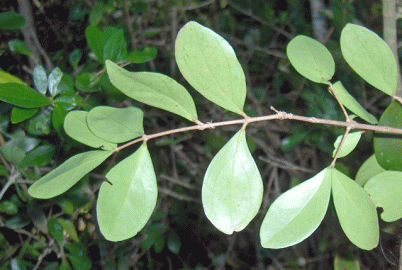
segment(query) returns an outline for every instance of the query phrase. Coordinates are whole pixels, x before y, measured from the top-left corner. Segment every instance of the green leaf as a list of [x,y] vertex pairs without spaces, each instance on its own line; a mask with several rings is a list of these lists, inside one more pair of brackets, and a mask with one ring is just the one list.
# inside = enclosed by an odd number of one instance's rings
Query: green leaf
[[29,194],[33,197],[43,199],[51,198],[59,195],[65,192],[81,179],[84,176],[100,164],[114,152],[112,151],[106,151],[96,150],[94,151],[85,152],[74,156],[70,158],[58,167],[35,182],[28,190]]
[[122,29],[118,29],[120,30],[115,31],[113,35],[107,40],[104,46],[103,55],[103,59],[105,60],[109,60],[114,62],[122,60],[126,60],[125,59],[127,55],[127,46],[126,42],[124,38],[124,34]]
[[9,47],[12,52],[22,54],[28,56],[32,56],[32,54],[26,44],[22,41],[18,39],[13,39],[8,42]]
[[92,109],[87,116],[87,121],[89,129],[98,137],[108,142],[117,143],[125,142],[141,136],[144,134],[143,123],[143,112],[139,109],[135,107],[117,108],[103,106],[99,106]]
[[0,100],[22,108],[35,108],[45,106],[51,104],[51,100],[37,92],[33,89],[26,85],[23,85],[19,83],[5,83],[0,85]]
[[152,46],[146,46],[139,50],[131,52],[128,56],[128,60],[132,63],[143,63],[147,62],[151,60],[156,56],[158,51],[156,47]]
[[356,100],[354,97],[349,94],[340,81],[339,81],[334,84],[333,83],[333,88],[337,96],[343,105],[352,112],[361,118],[369,123],[374,125],[378,123],[377,119],[371,114],[366,111]]
[[89,128],[87,122],[86,117],[87,119],[88,112],[84,111],[71,111],[66,115],[64,122],[64,129],[67,134],[72,138],[82,143],[95,148],[101,148],[105,150],[111,150],[116,148],[117,146],[116,144],[108,142],[94,135]]
[[51,131],[51,110],[52,109],[48,108],[41,113],[33,118],[30,119],[28,125],[28,131],[30,134],[38,136],[42,135],[46,135],[50,133]]
[[385,41],[380,38],[377,34],[364,27],[352,24],[347,24],[345,28],[342,30],[340,39],[341,51],[347,63],[352,67],[354,71],[366,81],[378,89],[389,95],[395,94],[397,89],[398,74],[396,60],[391,50],[388,46]]
[[23,85],[25,85],[27,84],[20,79],[19,78],[1,70],[0,71],[0,84],[7,83],[12,83],[10,82],[19,83]]
[[90,25],[97,25],[101,20],[106,10],[106,5],[101,2],[97,2],[91,9],[90,11],[89,18]]
[[341,252],[337,252],[334,259],[334,270],[360,270],[359,262],[355,255],[348,249],[340,249]]
[[[355,149],[361,137],[362,132],[358,131],[354,132],[349,132],[343,144],[341,149],[338,154],[338,158],[341,158],[346,156]],[[332,157],[335,157],[336,152],[338,149],[342,139],[344,135],[339,135],[334,143],[334,149]]]
[[45,95],[47,90],[48,82],[48,81],[45,69],[44,68],[42,65],[36,65],[33,71],[33,76],[34,84],[39,93],[40,93],[43,95]]
[[75,85],[80,91],[87,92],[94,92],[100,90],[96,86],[100,78],[100,77],[97,76],[91,73],[81,73],[76,79]]
[[188,82],[199,92],[206,98],[216,104],[228,110],[244,116],[246,115],[243,111],[246,95],[246,85],[245,76],[241,66],[236,57],[234,50],[226,40],[210,29],[205,27],[195,21],[189,21],[179,32],[176,41],[175,47],[176,61],[181,72]]
[[60,68],[56,67],[49,75],[48,79],[48,83],[49,91],[52,97],[53,97],[60,93],[59,88],[58,90],[58,85],[60,82],[62,78],[63,74]]
[[78,64],[82,58],[82,53],[80,49],[76,48],[69,54],[69,62],[74,69],[77,69],[78,65]]
[[26,23],[25,18],[21,15],[15,12],[11,11],[12,12],[8,12],[0,13],[0,29],[7,30],[15,30],[20,28],[26,25]]
[[[398,134],[391,134],[375,132],[374,135],[374,150],[377,160],[381,167],[388,170],[402,170],[402,135]],[[386,109],[381,116],[378,124],[381,126],[387,126],[397,128],[402,128],[402,105],[394,99]]]
[[6,143],[8,144],[2,145],[0,147],[0,151],[4,157],[8,162],[10,162],[15,165],[19,165],[22,161],[25,156],[25,152],[19,147],[18,146],[11,143]]
[[56,103],[54,107],[53,106],[52,120],[52,124],[55,129],[58,133],[60,133],[63,126],[64,120],[68,112],[65,108],[65,107],[61,105]]
[[221,231],[227,234],[231,234],[235,231],[242,231],[256,215],[260,207],[262,201],[263,189],[262,179],[254,160],[250,152],[246,141],[245,130],[241,130],[236,133],[216,155],[209,165],[204,178],[202,189],[202,201],[205,213],[207,217],[212,223],[216,227]]
[[111,241],[121,241],[132,237],[138,233],[147,223],[155,207],[157,199],[157,185],[155,173],[146,143],[144,143],[136,152],[119,163],[109,171],[106,177],[112,184],[104,182],[101,187],[99,193],[97,207],[97,215],[100,229],[105,238]]
[[44,166],[50,163],[55,153],[55,147],[52,145],[42,145],[27,153],[22,161],[21,165],[25,167],[40,166]]
[[379,227],[376,209],[374,204],[365,190],[353,180],[335,169],[332,169],[332,189],[333,199],[336,211],[341,227],[350,241],[358,247],[365,250],[370,250],[376,247],[379,241]]
[[364,188],[368,193],[376,206],[377,207],[381,207],[383,210],[381,217],[384,221],[388,222],[392,222],[402,218],[402,172],[394,171],[386,171],[372,177],[365,185]]
[[63,245],[63,237],[64,239],[63,232],[63,228],[59,221],[55,218],[52,218],[48,220],[48,225],[47,223],[49,233],[56,241],[61,248]]
[[14,202],[8,201],[4,201],[4,200],[0,202],[0,212],[5,213],[8,215],[16,215],[18,212],[18,207]]
[[103,62],[103,54],[104,46],[106,42],[107,38],[105,34],[96,26],[90,26],[86,27],[85,34],[88,44],[92,51],[95,55],[99,62]]
[[136,100],[149,105],[175,113],[189,120],[194,121],[197,119],[197,114],[194,102],[191,96],[184,87],[168,76],[159,73],[145,72],[131,72],[127,71],[110,61],[106,61],[106,67],[111,83],[126,95]]
[[362,165],[359,169],[356,175],[355,181],[361,186],[364,186],[369,179],[374,176],[385,171],[385,169],[380,166],[377,161],[377,160],[374,153],[373,155],[368,158]]
[[319,42],[307,36],[299,35],[291,40],[287,46],[286,51],[289,60],[293,66],[301,75],[314,82],[320,83],[329,84],[329,80],[333,77],[335,70],[335,63],[333,57],[326,47]]
[[167,240],[167,244],[169,251],[170,251],[175,254],[178,255],[180,251],[181,245],[180,237],[179,237],[175,231],[171,231],[168,236]]
[[79,240],[76,229],[73,223],[69,220],[61,218],[59,218],[58,221],[61,225],[65,231],[66,231],[70,238],[77,242],[79,242]]
[[10,122],[14,124],[19,123],[25,120],[30,118],[39,110],[38,108],[28,109],[21,108],[17,107],[13,107],[12,112],[11,110],[11,115]]
[[71,263],[74,269],[78,270],[88,270],[92,268],[92,262],[90,258],[88,256],[86,248],[81,244],[79,243],[74,242],[65,246],[65,249],[69,251],[68,252],[67,256]]
[[325,169],[312,178],[300,184],[284,193],[273,202],[266,215],[262,223],[260,231],[261,245],[265,248],[282,248],[294,245],[304,240],[314,232],[322,221],[327,210],[330,198],[331,182],[329,175],[328,169]]

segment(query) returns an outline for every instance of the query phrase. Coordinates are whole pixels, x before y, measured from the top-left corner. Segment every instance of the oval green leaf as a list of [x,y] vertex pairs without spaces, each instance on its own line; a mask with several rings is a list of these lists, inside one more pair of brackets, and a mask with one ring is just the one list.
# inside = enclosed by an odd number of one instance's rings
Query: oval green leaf
[[383,212],[381,213],[381,217],[384,221],[388,222],[392,222],[402,218],[402,172],[394,171],[386,171],[372,177],[366,184],[364,188],[368,193],[376,206],[383,208]]
[[106,177],[112,184],[104,182],[100,188],[97,205],[97,215],[100,229],[105,238],[111,241],[121,241],[133,237],[145,226],[154,210],[157,200],[157,183],[152,161],[145,142],[136,152],[119,163],[109,171]]
[[[391,170],[395,170],[402,171],[402,135],[398,134],[391,134],[375,132],[374,137],[374,151],[378,162],[384,169]],[[380,126],[387,126],[397,128],[402,128],[402,105],[398,102],[394,100],[385,110],[380,118],[379,123]]]
[[103,62],[103,53],[105,44],[107,40],[106,34],[96,26],[90,25],[85,30],[85,34],[88,44],[92,51],[95,55],[99,62]]
[[304,240],[314,232],[322,221],[324,217],[328,207],[330,197],[331,185],[328,169],[325,169],[312,178],[300,184],[284,193],[273,202],[266,215],[262,223],[260,231],[261,245],[265,248],[282,248],[294,245]]
[[100,164],[114,152],[112,151],[106,151],[96,150],[94,151],[85,152],[74,156],[70,158],[58,167],[35,182],[28,190],[29,194],[33,197],[41,199],[48,199],[59,195],[65,192],[80,180],[84,176]]
[[370,178],[376,175],[385,171],[385,169],[378,164],[375,154],[374,154],[366,160],[359,169],[356,175],[355,181],[361,186],[364,186]]
[[332,176],[332,189],[333,199],[337,215],[341,226],[344,232],[351,242],[361,249],[370,250],[376,247],[379,241],[379,228],[377,214],[375,206],[368,194],[361,186],[347,176],[335,169],[332,169],[331,178]]
[[92,133],[88,126],[86,118],[87,118],[88,112],[84,111],[70,111],[66,116],[64,122],[64,129],[67,134],[72,138],[86,145],[96,148],[101,148],[105,150],[111,150],[116,148],[118,145],[104,140],[98,137]]
[[194,102],[191,96],[184,87],[168,76],[159,73],[147,72],[131,72],[127,71],[110,61],[106,61],[106,67],[111,83],[122,92],[131,98],[146,104],[175,113],[191,121],[196,121],[198,118]]
[[378,89],[389,95],[395,94],[397,89],[398,74],[396,60],[391,50],[384,40],[380,38],[377,34],[364,27],[352,24],[347,24],[345,28],[342,30],[340,39],[341,51],[346,61],[353,69],[353,70],[367,82]]
[[299,35],[291,40],[287,46],[286,52],[290,62],[297,71],[302,75],[313,82],[329,84],[329,81],[333,76],[335,72],[335,63],[333,57],[326,47],[319,42],[307,36]]
[[[338,154],[338,158],[344,157],[346,156],[355,149],[361,137],[361,131],[358,131],[354,132],[349,132]],[[339,135],[334,143],[334,149],[332,157],[335,157],[335,155],[338,149],[344,135]]]
[[244,129],[236,133],[222,149],[218,152],[209,165],[205,175],[202,190],[202,201],[205,213],[207,217],[212,223],[216,227],[221,231],[227,234],[231,234],[235,231],[242,231],[256,215],[261,205],[263,192],[263,186],[261,176],[248,148]]
[[18,39],[12,39],[14,40],[10,40],[8,43],[10,50],[11,51],[14,53],[17,53],[22,54],[28,56],[32,56],[32,54],[27,45],[22,41]]
[[108,142],[117,143],[125,142],[143,135],[144,134],[143,125],[143,112],[138,108],[132,107],[120,108],[116,108],[104,106],[99,106],[94,108],[88,113],[87,118],[88,127],[94,135]]
[[49,75],[48,80],[49,91],[52,97],[53,97],[60,93],[60,91],[58,88],[58,86],[62,78],[63,74],[59,67],[54,68],[52,71]]
[[339,81],[334,84],[333,83],[333,88],[337,96],[343,105],[352,112],[364,120],[371,124],[377,124],[378,122],[376,118],[371,114],[366,111],[357,101],[354,97],[349,94],[340,81]]
[[45,95],[47,90],[48,82],[46,71],[42,65],[36,65],[33,71],[33,78],[34,84],[37,90],[43,95]]
[[15,124],[23,121],[27,119],[32,117],[39,109],[37,108],[28,109],[16,107],[13,107],[13,108],[11,112],[11,117],[10,119],[11,123]]
[[45,106],[51,104],[51,100],[42,95],[27,85],[23,85],[19,83],[5,83],[0,85],[0,100],[22,108],[35,108]]
[[176,61],[181,72],[187,81],[200,93],[206,98],[216,104],[228,110],[244,116],[243,108],[246,96],[246,85],[245,76],[241,66],[237,59],[234,51],[228,42],[215,32],[194,21],[189,21],[179,32],[176,41],[175,47]]

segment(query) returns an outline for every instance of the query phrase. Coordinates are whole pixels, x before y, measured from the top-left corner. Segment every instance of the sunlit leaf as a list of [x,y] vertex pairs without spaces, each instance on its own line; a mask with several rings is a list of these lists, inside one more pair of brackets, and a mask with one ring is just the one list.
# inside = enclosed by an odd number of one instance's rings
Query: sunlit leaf
[[[354,132],[349,132],[338,154],[338,158],[344,157],[346,156],[355,149],[361,137],[361,131],[358,131]],[[332,157],[333,156],[334,157],[344,135],[339,135],[334,143],[334,149]]]
[[104,161],[109,156],[114,152],[112,151],[108,151],[96,150],[94,151],[85,152],[74,156],[70,158],[58,167],[35,182],[28,190],[29,194],[33,197],[42,199],[46,199],[54,197],[63,193],[73,186],[76,183],[84,176]]
[[20,79],[19,78],[1,70],[0,71],[0,83],[12,83],[10,82],[19,83],[24,85],[27,84]]
[[349,94],[340,81],[339,81],[334,84],[333,83],[333,88],[337,96],[343,105],[352,112],[364,120],[370,123],[371,124],[377,124],[378,122],[376,118],[371,114],[366,111],[356,100],[354,97]]
[[106,141],[116,143],[125,142],[143,135],[144,134],[143,125],[143,112],[139,109],[135,107],[117,108],[102,106],[97,106],[90,111],[87,116],[87,121],[89,129],[98,137]]
[[342,30],[340,39],[341,51],[347,63],[352,67],[354,71],[366,81],[378,89],[389,95],[396,94],[398,75],[397,64],[393,54],[386,42],[375,33],[367,28],[349,23]]
[[0,100],[22,108],[35,108],[45,106],[51,104],[51,100],[37,92],[33,89],[26,85],[23,85],[19,83],[5,83],[0,85]]
[[287,46],[286,52],[290,62],[297,71],[302,75],[312,81],[319,83],[323,83],[328,84],[330,79],[333,77],[335,70],[335,63],[333,58],[331,54],[326,47],[319,42],[307,36],[299,35],[291,40]]
[[227,234],[231,234],[235,231],[240,231],[244,229],[255,216],[258,212],[262,201],[263,187],[261,176],[247,145],[245,133],[245,130],[240,130],[234,135],[216,155],[209,165],[204,178],[202,189],[202,201],[205,213],[207,217],[212,223],[216,227],[221,231]]
[[86,118],[89,112],[83,111],[71,111],[66,115],[64,122],[64,129],[67,134],[72,138],[80,142],[92,147],[97,148],[101,148],[107,150],[115,149],[117,146],[116,144],[106,141],[94,135],[88,126]]
[[40,93],[43,95],[45,95],[47,90],[48,85],[48,81],[46,72],[43,66],[41,65],[36,65],[33,71],[33,78],[34,84],[39,93]]
[[206,98],[225,109],[244,116],[243,108],[246,96],[246,85],[245,76],[241,66],[236,57],[234,50],[226,40],[210,29],[194,21],[189,21],[179,32],[176,41],[175,49],[176,61],[181,72],[188,82],[200,93]]
[[385,171],[374,176],[365,184],[364,188],[368,193],[376,206],[377,207],[381,207],[383,210],[381,217],[384,221],[388,222],[392,222],[402,218],[402,172],[396,171]]
[[355,180],[360,186],[364,186],[369,179],[374,176],[385,171],[385,169],[379,165],[376,159],[375,154],[374,154],[368,158],[360,167],[356,175]]
[[322,221],[324,217],[328,207],[330,197],[331,185],[331,181],[328,169],[325,169],[318,174],[284,193],[273,202],[266,215],[262,223],[260,231],[261,245],[265,248],[282,248],[297,244],[305,239],[313,233]]
[[354,181],[342,173],[335,169],[331,169],[332,185],[332,189],[333,199],[336,211],[341,227],[350,241],[358,247],[365,250],[370,250],[376,247],[379,241],[379,228],[377,214],[375,206],[368,194],[363,188]]
[[184,87],[168,76],[159,73],[145,72],[131,72],[127,71],[110,61],[106,61],[106,67],[111,83],[126,95],[136,100],[149,105],[172,112],[192,121],[197,120],[197,114],[194,102],[191,96]]
[[111,183],[104,182],[101,187],[99,193],[97,207],[97,215],[100,229],[105,238],[111,241],[119,241],[130,238],[137,234],[145,225],[149,219],[155,207],[157,199],[157,187],[156,178],[152,162],[146,143],[144,143],[136,152],[119,163],[110,170],[106,176]]

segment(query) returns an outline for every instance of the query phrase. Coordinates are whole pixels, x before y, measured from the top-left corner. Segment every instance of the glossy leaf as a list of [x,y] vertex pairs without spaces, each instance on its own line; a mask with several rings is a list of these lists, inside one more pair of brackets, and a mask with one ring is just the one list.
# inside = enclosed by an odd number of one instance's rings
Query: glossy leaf
[[[358,131],[354,132],[350,132],[347,136],[343,144],[341,149],[338,154],[338,158],[344,157],[346,156],[355,149],[361,137],[361,131]],[[335,157],[336,152],[339,147],[340,144],[343,137],[343,135],[339,135],[334,143],[334,149],[332,157]]]
[[256,215],[262,202],[263,188],[262,180],[260,174],[253,158],[248,148],[245,134],[245,130],[239,130],[223,147],[216,155],[209,165],[204,178],[202,189],[202,201],[205,213],[207,217],[212,223],[216,227],[221,231],[227,234],[231,234],[235,231],[242,231]]
[[107,38],[105,34],[96,26],[90,26],[86,27],[85,34],[88,44],[92,51],[95,55],[98,60],[98,61],[103,62],[103,54],[104,46],[106,42]]
[[11,82],[15,83],[19,83],[25,85],[26,85],[26,83],[22,81],[22,80],[15,76],[11,75],[11,74],[4,71],[0,70],[0,84],[7,83],[11,83]]
[[136,100],[149,105],[172,112],[192,121],[197,120],[197,114],[194,102],[191,96],[184,87],[168,76],[159,73],[145,72],[131,72],[127,71],[110,61],[106,61],[106,67],[111,83],[126,95]]
[[103,106],[99,106],[92,109],[87,116],[87,121],[89,129],[98,137],[108,142],[119,143],[131,140],[141,136],[144,134],[143,123],[143,112],[139,109],[135,107],[117,108]]
[[356,100],[354,97],[349,94],[340,81],[339,81],[334,84],[333,83],[333,88],[337,96],[343,105],[352,112],[364,120],[371,124],[377,124],[378,122],[376,118],[371,114],[366,111]]
[[333,77],[335,70],[335,63],[333,57],[326,47],[319,42],[307,36],[299,35],[291,40],[287,46],[286,51],[289,60],[295,69],[302,75],[313,82],[329,84],[329,80]]
[[19,123],[25,120],[30,118],[39,110],[38,108],[26,109],[17,107],[13,107],[13,108],[11,112],[10,122],[14,124]]
[[398,75],[397,66],[395,58],[391,50],[384,40],[380,38],[377,34],[366,28],[358,25],[348,24],[342,30],[340,39],[341,51],[347,63],[352,67],[354,71],[366,81],[378,89],[389,95],[396,94]]
[[12,11],[8,12],[6,12],[0,13],[0,29],[7,30],[15,30],[20,28],[26,25],[26,23],[25,19],[22,15]]
[[234,50],[226,40],[210,29],[194,21],[189,21],[179,32],[176,41],[175,47],[176,61],[181,72],[188,82],[200,93],[206,98],[216,104],[228,110],[244,116],[243,108],[246,96],[246,85],[245,76],[241,66],[236,57]]
[[154,210],[157,199],[157,183],[152,161],[145,142],[134,154],[120,162],[109,171],[106,177],[112,184],[104,182],[100,188],[97,205],[97,215],[100,229],[105,238],[111,241],[121,241],[133,237],[145,226]]
[[88,126],[86,118],[87,118],[88,112],[82,111],[71,111],[66,115],[64,122],[64,129],[67,134],[72,138],[82,143],[95,148],[101,148],[105,150],[111,150],[116,148],[117,146],[116,144],[108,142],[98,137],[92,133]]
[[402,172],[396,171],[386,171],[372,177],[365,185],[364,188],[368,193],[376,206],[377,207],[381,207],[383,210],[381,217],[384,221],[388,222],[392,222],[402,218]]
[[52,171],[35,182],[28,190],[29,194],[33,197],[43,199],[51,198],[59,195],[65,192],[80,180],[84,176],[104,161],[109,156],[114,152],[112,151],[108,151],[96,150],[94,151],[85,152],[74,156],[70,158],[62,164]]
[[333,199],[336,211],[341,227],[350,241],[358,247],[365,250],[370,250],[376,247],[379,241],[379,228],[376,209],[374,204],[365,190],[354,181],[342,173],[335,169],[331,169],[332,185],[332,189]]
[[156,47],[150,46],[146,46],[139,50],[131,52],[128,56],[128,60],[132,63],[143,63],[147,62],[151,60],[156,56],[158,51]]
[[33,89],[26,85],[23,85],[19,83],[5,83],[0,85],[0,100],[22,108],[35,108],[45,106],[51,104],[51,100],[37,92]]
[[325,169],[312,178],[300,184],[284,193],[273,202],[266,215],[262,223],[260,231],[261,245],[265,248],[282,248],[297,244],[305,239],[313,233],[322,221],[324,217],[328,207],[330,196],[331,186],[331,182],[329,169]]
[[47,90],[48,85],[48,81],[46,72],[43,66],[41,65],[36,65],[33,71],[33,78],[34,84],[39,93],[40,93],[43,95],[45,95]]
[[10,51],[28,56],[32,56],[32,54],[28,47],[27,46],[24,42],[18,39],[14,39],[8,42],[8,43],[10,50]]
[[[398,134],[392,134],[382,133],[376,132],[374,136],[374,151],[378,162],[380,166],[388,170],[402,170],[402,135]],[[400,103],[394,100],[385,110],[380,118],[379,123],[380,126],[387,126],[397,128],[402,128],[402,107]]]
[[107,40],[104,46],[103,55],[103,59],[105,60],[109,60],[114,62],[116,61],[125,60],[125,59],[127,55],[127,46],[126,42],[124,38],[124,34],[122,29],[118,29],[120,30],[115,31],[113,35],[107,39]]
[[379,165],[375,156],[375,154],[374,154],[368,158],[360,167],[356,175],[355,180],[360,186],[364,186],[369,179],[374,176],[385,171],[385,169]]
[[58,85],[60,82],[62,78],[63,74],[60,68],[56,67],[49,75],[48,79],[48,83],[49,91],[52,97],[53,97],[60,93],[59,88],[58,90]]

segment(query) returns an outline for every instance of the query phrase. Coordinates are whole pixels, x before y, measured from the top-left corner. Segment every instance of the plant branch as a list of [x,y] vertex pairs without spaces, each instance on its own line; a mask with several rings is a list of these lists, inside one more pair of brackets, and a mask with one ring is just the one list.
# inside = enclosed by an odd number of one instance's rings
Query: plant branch
[[332,168],[334,167],[340,151],[341,150],[344,143],[346,139],[346,138],[351,130],[351,127],[347,127],[346,131],[343,136],[341,141],[338,147],[335,155],[333,160],[330,165],[331,169]]
[[332,84],[329,86],[329,90],[333,95],[337,101],[341,108],[346,118],[346,121],[349,122],[351,121],[347,112],[342,103],[339,99],[334,90]]
[[233,125],[240,124],[244,125],[256,122],[268,121],[276,119],[281,120],[293,120],[307,122],[317,124],[332,125],[334,126],[345,127],[351,130],[353,129],[370,130],[385,133],[402,134],[402,129],[384,126],[378,126],[367,124],[363,124],[350,121],[350,122],[341,121],[324,119],[312,117],[307,117],[303,116],[295,115],[281,111],[277,111],[272,105],[271,109],[277,113],[276,114],[256,117],[247,117],[243,119],[232,120],[219,122],[214,123],[210,122],[202,124],[165,131],[149,135],[144,135],[140,138],[134,140],[124,144],[116,148],[113,152],[117,152],[127,147],[142,141],[148,141],[148,140],[173,134],[186,132],[198,130],[202,131],[206,129],[214,129],[215,127]]

